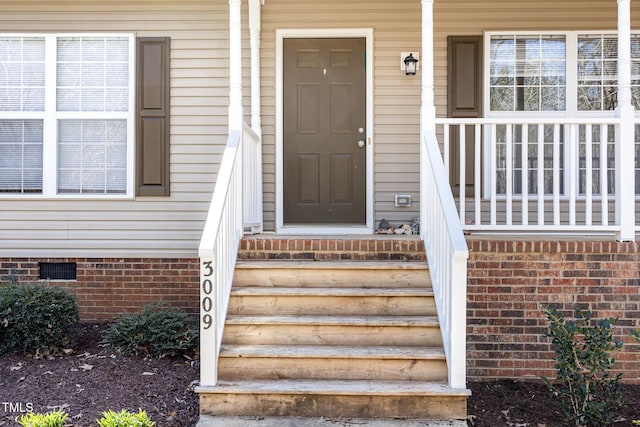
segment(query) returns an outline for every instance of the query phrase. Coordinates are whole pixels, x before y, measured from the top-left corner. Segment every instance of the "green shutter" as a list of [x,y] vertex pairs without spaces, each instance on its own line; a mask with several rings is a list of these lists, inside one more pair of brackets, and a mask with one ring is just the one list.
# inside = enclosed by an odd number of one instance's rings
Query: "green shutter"
[[170,113],[169,80],[170,38],[164,37],[143,37],[137,39],[136,92],[136,191],[136,196],[170,196],[169,173],[169,127]]

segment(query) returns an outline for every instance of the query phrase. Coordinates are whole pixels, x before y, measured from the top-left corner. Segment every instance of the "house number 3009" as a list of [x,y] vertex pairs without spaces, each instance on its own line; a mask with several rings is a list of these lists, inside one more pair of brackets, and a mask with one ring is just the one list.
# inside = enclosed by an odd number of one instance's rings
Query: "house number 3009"
[[210,328],[213,324],[213,318],[211,312],[213,308],[213,302],[212,298],[213,288],[213,284],[210,278],[213,274],[212,261],[207,261],[203,263],[203,279],[201,284],[201,288],[203,296],[201,301],[202,317],[203,328],[206,330]]

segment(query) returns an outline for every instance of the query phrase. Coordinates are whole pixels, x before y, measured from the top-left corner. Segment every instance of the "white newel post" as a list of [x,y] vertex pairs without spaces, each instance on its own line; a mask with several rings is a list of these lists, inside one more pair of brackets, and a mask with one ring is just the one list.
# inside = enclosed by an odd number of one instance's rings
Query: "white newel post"
[[620,227],[617,239],[621,241],[635,241],[635,152],[634,148],[635,136],[635,113],[631,98],[631,15],[630,0],[618,0],[618,103],[617,113],[620,119],[620,126],[616,143],[616,166],[615,171],[616,193],[616,223]]
[[216,316],[214,310],[216,310],[215,300],[217,296],[215,290],[214,259],[211,253],[204,256],[200,254],[200,329],[200,356],[201,360],[200,373],[200,387],[206,387],[215,386],[217,383],[217,337]]

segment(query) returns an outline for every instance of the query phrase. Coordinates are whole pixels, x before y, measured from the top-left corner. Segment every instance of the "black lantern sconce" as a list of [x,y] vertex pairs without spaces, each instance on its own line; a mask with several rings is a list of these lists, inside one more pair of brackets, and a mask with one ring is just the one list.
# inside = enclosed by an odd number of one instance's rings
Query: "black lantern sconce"
[[413,53],[408,53],[410,54],[403,59],[405,73],[407,75],[415,75],[417,70],[417,63],[420,61],[414,57]]

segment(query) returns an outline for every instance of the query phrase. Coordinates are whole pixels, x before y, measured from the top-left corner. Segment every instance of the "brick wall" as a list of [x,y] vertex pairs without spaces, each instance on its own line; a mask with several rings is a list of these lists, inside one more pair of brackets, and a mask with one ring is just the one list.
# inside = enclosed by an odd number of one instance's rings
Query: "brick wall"
[[[544,333],[549,329],[543,312],[546,306],[552,305],[570,316],[575,308],[589,309],[595,318],[612,316],[620,318],[617,326],[618,336],[626,342],[623,352],[615,355],[618,369],[623,373],[625,381],[640,383],[639,346],[627,335],[632,328],[640,328],[640,244],[603,241],[513,241],[482,239],[471,237],[468,241],[470,252],[468,276],[468,374],[470,379],[515,378],[538,378],[542,375],[553,376],[554,353]],[[106,321],[122,311],[136,311],[148,302],[164,301],[195,314],[198,309],[198,259],[26,259],[15,259],[0,259],[0,277],[6,276],[14,267],[23,281],[37,281],[39,276],[38,262],[77,262],[77,280],[50,282],[72,289],[77,296],[83,321]],[[415,253],[423,251],[420,240],[363,239],[348,243],[338,240],[325,242],[314,239],[274,240],[255,238],[243,240],[240,259],[401,259],[418,260],[424,256]]]
[[47,259],[8,258],[0,260],[0,278],[4,278],[13,270],[23,282],[35,282],[39,280],[39,262],[71,262],[77,264],[77,280],[67,281],[61,280],[49,281],[51,285],[63,286],[73,291],[77,298],[81,319],[85,321],[109,321],[118,313],[136,311],[147,304],[162,301],[191,313],[198,313],[199,273],[199,259],[176,259],[138,258],[134,259],[112,258],[83,258]]
[[324,261],[328,260],[361,261],[425,261],[426,257],[423,241],[416,236],[400,237],[385,235],[379,235],[372,237],[340,239],[312,238],[280,238],[266,235],[246,237],[240,242],[239,259],[250,260],[311,260]]
[[515,378],[538,378],[542,375],[554,376],[554,354],[544,333],[549,329],[543,310],[548,306],[555,307],[567,316],[573,316],[573,311],[577,308],[590,310],[593,318],[618,317],[617,336],[625,342],[623,353],[616,353],[617,369],[622,372],[625,381],[640,383],[640,367],[637,344],[627,336],[632,328],[640,328],[640,245],[635,243],[622,243],[606,241],[504,241],[470,238],[468,242],[470,253],[468,268],[468,355],[468,374],[470,379]]

